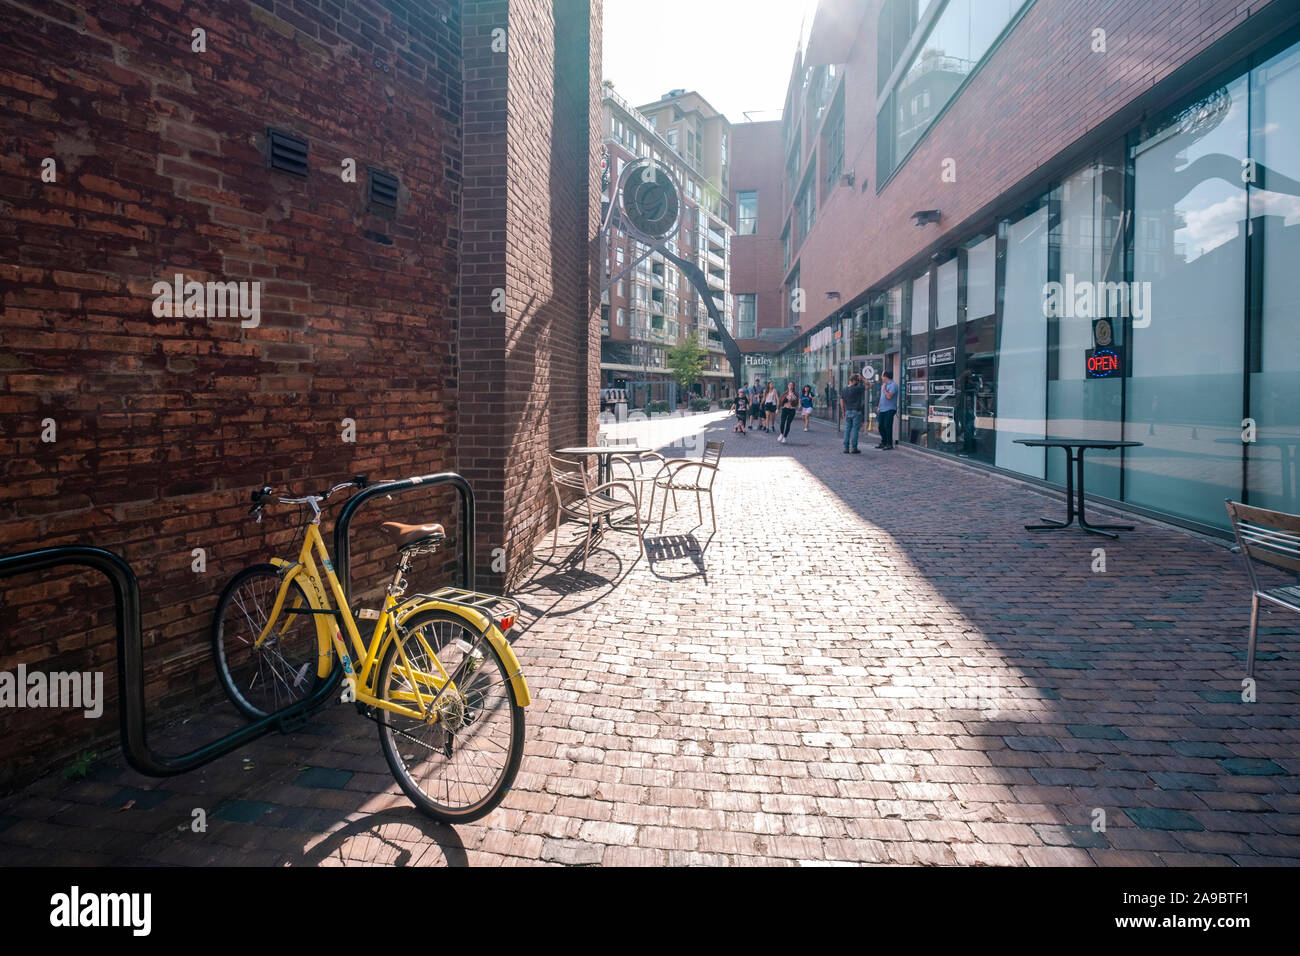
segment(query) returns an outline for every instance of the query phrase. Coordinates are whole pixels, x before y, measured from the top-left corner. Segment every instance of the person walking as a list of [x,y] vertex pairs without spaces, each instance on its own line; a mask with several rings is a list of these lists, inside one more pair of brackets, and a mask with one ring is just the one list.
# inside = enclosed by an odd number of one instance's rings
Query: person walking
[[860,374],[854,372],[850,378],[850,384],[840,393],[840,410],[844,419],[843,453],[859,453],[858,440],[864,409],[865,391]]
[[894,437],[893,426],[897,410],[898,386],[893,380],[892,372],[887,370],[882,373],[882,382],[878,410],[878,427],[882,442],[876,447],[886,450],[892,450],[894,446]]
[[769,380],[766,392],[764,396],[765,430],[772,433],[776,428],[776,423],[778,403],[779,398],[774,381]]
[[745,420],[748,413],[749,405],[749,401],[747,390],[742,387],[738,391],[735,401],[734,409],[737,420],[736,424],[733,428],[733,433],[738,433],[744,436],[748,436],[745,427]]
[[810,419],[813,412],[814,400],[812,385],[804,385],[800,397],[800,411],[803,421],[803,430],[806,432],[810,430]]
[[760,379],[756,378],[750,391],[750,410],[751,426],[762,430],[763,406],[763,391]]
[[780,435],[778,439],[780,443],[788,443],[788,434],[799,406],[799,397],[795,390],[795,385],[794,381],[788,381],[786,390],[781,396],[779,401],[780,409]]

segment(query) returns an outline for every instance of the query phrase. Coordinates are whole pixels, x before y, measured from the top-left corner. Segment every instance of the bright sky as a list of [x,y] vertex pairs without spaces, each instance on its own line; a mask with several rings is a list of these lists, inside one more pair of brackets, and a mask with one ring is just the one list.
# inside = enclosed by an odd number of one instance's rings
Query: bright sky
[[634,106],[646,103],[677,87],[698,92],[733,123],[745,122],[744,111],[773,111],[756,119],[776,119],[783,107],[790,68],[800,43],[801,20],[805,33],[810,27],[817,0],[604,0],[603,78],[613,81],[616,91]]

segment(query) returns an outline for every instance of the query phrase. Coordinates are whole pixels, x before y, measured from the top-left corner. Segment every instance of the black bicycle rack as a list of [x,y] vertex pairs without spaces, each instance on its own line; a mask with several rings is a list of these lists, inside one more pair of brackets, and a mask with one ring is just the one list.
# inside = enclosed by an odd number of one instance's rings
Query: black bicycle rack
[[[71,565],[86,566],[105,574],[114,589],[120,731],[123,753],[130,767],[146,775],[162,777],[185,773],[205,765],[273,731],[291,729],[302,724],[308,714],[336,696],[343,672],[338,667],[311,697],[291,705],[186,754],[170,757],[151,752],[147,741],[141,611],[138,578],[128,563],[114,552],[89,546],[61,546],[0,557],[0,579]],[[446,484],[456,487],[461,497],[461,565],[466,588],[473,589],[474,500],[470,485],[460,474],[446,472],[370,485],[348,500],[335,525],[335,554],[340,582],[350,601],[349,525],[360,505],[373,497]]]

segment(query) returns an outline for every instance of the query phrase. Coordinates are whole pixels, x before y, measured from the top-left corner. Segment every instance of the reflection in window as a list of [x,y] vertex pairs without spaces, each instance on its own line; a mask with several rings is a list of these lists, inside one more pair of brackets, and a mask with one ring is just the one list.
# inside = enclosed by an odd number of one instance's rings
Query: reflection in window
[[1296,468],[1300,450],[1300,280],[1295,269],[1300,260],[1300,113],[1300,48],[1299,44],[1256,68],[1251,75],[1251,121],[1249,156],[1257,161],[1255,181],[1247,188],[1255,248],[1262,244],[1262,268],[1254,271],[1251,299],[1258,309],[1251,317],[1248,416],[1256,422],[1255,441],[1247,444],[1247,500],[1253,505],[1300,514]]
[[737,234],[742,235],[754,234],[756,230],[757,204],[757,191],[738,191],[736,212],[737,218]]
[[933,122],[984,57],[1011,20],[1024,4],[1024,0],[948,0],[893,90],[881,119],[883,128],[892,122],[892,137],[882,136],[882,178],[892,172]]
[[757,336],[756,323],[756,293],[743,293],[736,296],[736,308],[738,328],[737,337],[742,339],[753,338]]
[[1248,155],[1246,81],[1243,77],[1216,90],[1176,116],[1134,148],[1136,246],[1134,281],[1150,284],[1149,315],[1133,324],[1126,416],[1130,435],[1145,444],[1127,454],[1125,497],[1135,503],[1211,525],[1225,526],[1224,497],[1240,497],[1242,397],[1246,193],[1240,157]]

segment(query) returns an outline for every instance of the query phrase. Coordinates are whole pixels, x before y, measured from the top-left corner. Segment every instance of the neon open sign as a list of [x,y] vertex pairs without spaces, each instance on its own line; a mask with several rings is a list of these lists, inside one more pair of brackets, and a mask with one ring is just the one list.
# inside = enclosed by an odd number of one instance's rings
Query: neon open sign
[[1121,353],[1113,349],[1098,348],[1086,351],[1086,368],[1087,376],[1091,378],[1106,378],[1121,374],[1123,366]]

